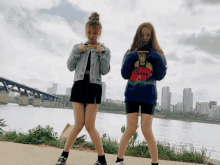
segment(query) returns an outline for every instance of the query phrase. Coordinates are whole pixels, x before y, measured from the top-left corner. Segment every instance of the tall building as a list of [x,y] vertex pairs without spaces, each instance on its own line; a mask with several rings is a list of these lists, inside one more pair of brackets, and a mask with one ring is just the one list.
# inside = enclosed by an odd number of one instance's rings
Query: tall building
[[193,107],[193,93],[191,91],[191,93],[190,97],[191,95],[190,100],[190,109],[193,113],[194,112]]
[[184,88],[183,93],[183,112],[191,112],[192,114],[193,110],[193,95],[191,91],[191,88]]
[[56,94],[57,92],[57,85],[59,84],[53,83],[52,88],[52,94]]
[[102,99],[100,100],[106,100],[106,90],[107,86],[105,82],[102,82]]
[[161,107],[161,111],[169,111],[170,113],[171,107],[171,95],[170,88],[168,87],[164,87],[162,88],[162,92]]
[[171,112],[173,112],[172,106],[171,103],[171,92],[169,92],[168,99],[168,105],[169,109],[167,109]]
[[155,107],[157,110],[161,111],[161,108],[158,102],[157,103]]
[[66,88],[66,92],[65,95],[70,96],[71,94],[71,89],[73,88]]
[[195,110],[197,114],[198,113],[201,114],[201,104],[198,102],[196,102]]
[[220,120],[220,106],[217,106],[217,115]]
[[217,117],[218,112],[217,111],[217,105],[212,105],[210,111],[210,116],[213,117]]
[[210,107],[209,105],[210,109],[212,109],[212,105],[216,105],[217,107],[217,101],[210,101]]
[[209,105],[209,103],[207,102],[202,102],[200,103],[201,107],[201,114],[203,114],[208,115],[210,110]]
[[52,88],[47,88],[47,92],[48,94],[52,94]]

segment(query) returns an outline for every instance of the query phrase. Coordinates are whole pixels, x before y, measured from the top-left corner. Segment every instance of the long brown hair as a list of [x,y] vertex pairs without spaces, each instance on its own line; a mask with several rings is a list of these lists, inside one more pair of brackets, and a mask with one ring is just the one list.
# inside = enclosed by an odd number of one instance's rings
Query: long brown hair
[[150,29],[151,31],[152,48],[154,50],[158,52],[161,56],[165,57],[163,52],[158,43],[156,38],[156,34],[155,30],[153,26],[150,22],[145,22],[140,25],[139,26],[136,31],[136,33],[134,37],[133,42],[131,47],[130,52],[134,51],[136,48],[139,49],[142,47],[143,47],[143,42],[144,44],[142,37],[142,31],[143,27],[146,27]]
[[[98,21],[100,20],[94,20],[90,18],[87,22],[85,28],[86,31],[87,26],[92,27],[96,29],[98,29],[102,30],[102,26],[100,22]],[[94,17],[99,19],[99,14],[97,12],[93,12],[91,15],[91,16],[95,16]]]

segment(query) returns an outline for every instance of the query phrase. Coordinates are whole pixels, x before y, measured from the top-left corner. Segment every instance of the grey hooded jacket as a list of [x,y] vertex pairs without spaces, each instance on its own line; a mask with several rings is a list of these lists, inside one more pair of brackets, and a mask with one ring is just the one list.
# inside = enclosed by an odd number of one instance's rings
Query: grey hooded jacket
[[[88,51],[84,52],[84,53],[77,47],[82,44],[75,44],[72,50],[68,60],[67,62],[67,66],[68,68],[71,72],[75,70],[74,82],[79,80],[83,80],[84,78],[85,71],[87,66],[88,59],[90,51],[91,51],[90,76],[90,83],[94,83],[97,84],[102,85],[102,80],[101,75],[106,75],[110,70],[110,62],[111,56],[109,48],[104,46],[104,50],[100,52],[100,56],[96,51],[96,48],[93,48],[92,51],[89,47],[85,49]],[[84,45],[88,45],[88,41],[84,43]],[[101,46],[101,45],[99,42],[98,44]]]

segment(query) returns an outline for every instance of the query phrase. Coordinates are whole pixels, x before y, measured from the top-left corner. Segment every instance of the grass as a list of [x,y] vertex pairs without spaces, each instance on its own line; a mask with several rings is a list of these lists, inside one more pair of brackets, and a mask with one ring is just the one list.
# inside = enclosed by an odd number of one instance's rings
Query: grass
[[[5,133],[7,134],[3,135],[0,127],[0,141],[6,141],[24,144],[28,144],[39,145],[43,144],[60,148],[64,149],[65,145],[66,139],[62,141],[57,138],[57,132],[53,133],[53,127],[47,126],[43,129],[39,124],[36,128],[29,130],[29,134],[18,133],[17,135],[16,131]],[[158,149],[158,160],[167,160],[183,162],[197,163],[209,165],[215,165],[207,161],[204,149],[201,153],[195,152],[192,147],[190,152],[183,147],[181,151],[176,152],[174,146],[171,150],[170,145],[166,146],[159,142],[157,143]],[[151,158],[149,150],[147,146],[146,147],[146,142],[138,143],[135,147],[134,143],[138,135],[136,132],[132,137],[129,143],[125,153],[126,156],[130,156],[147,158]],[[103,148],[105,153],[113,154],[117,155],[118,151],[118,145],[115,139],[113,142],[110,138],[107,138],[106,133],[102,136]],[[85,141],[85,139],[80,139],[82,140],[77,140],[71,148],[71,149],[75,149],[81,147],[92,150],[96,150],[95,149],[94,145]],[[121,129],[121,132],[124,134],[125,128],[124,125]],[[0,119],[0,126],[4,126],[2,119]]]

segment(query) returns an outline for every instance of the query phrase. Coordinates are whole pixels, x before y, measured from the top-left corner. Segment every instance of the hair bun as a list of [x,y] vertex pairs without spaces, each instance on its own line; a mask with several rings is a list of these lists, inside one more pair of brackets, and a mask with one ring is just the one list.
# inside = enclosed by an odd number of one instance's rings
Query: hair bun
[[94,20],[98,20],[99,22],[99,14],[97,12],[93,12],[89,18],[90,19]]
[[99,18],[92,16],[90,16],[89,19],[96,20],[100,21],[99,20]]

